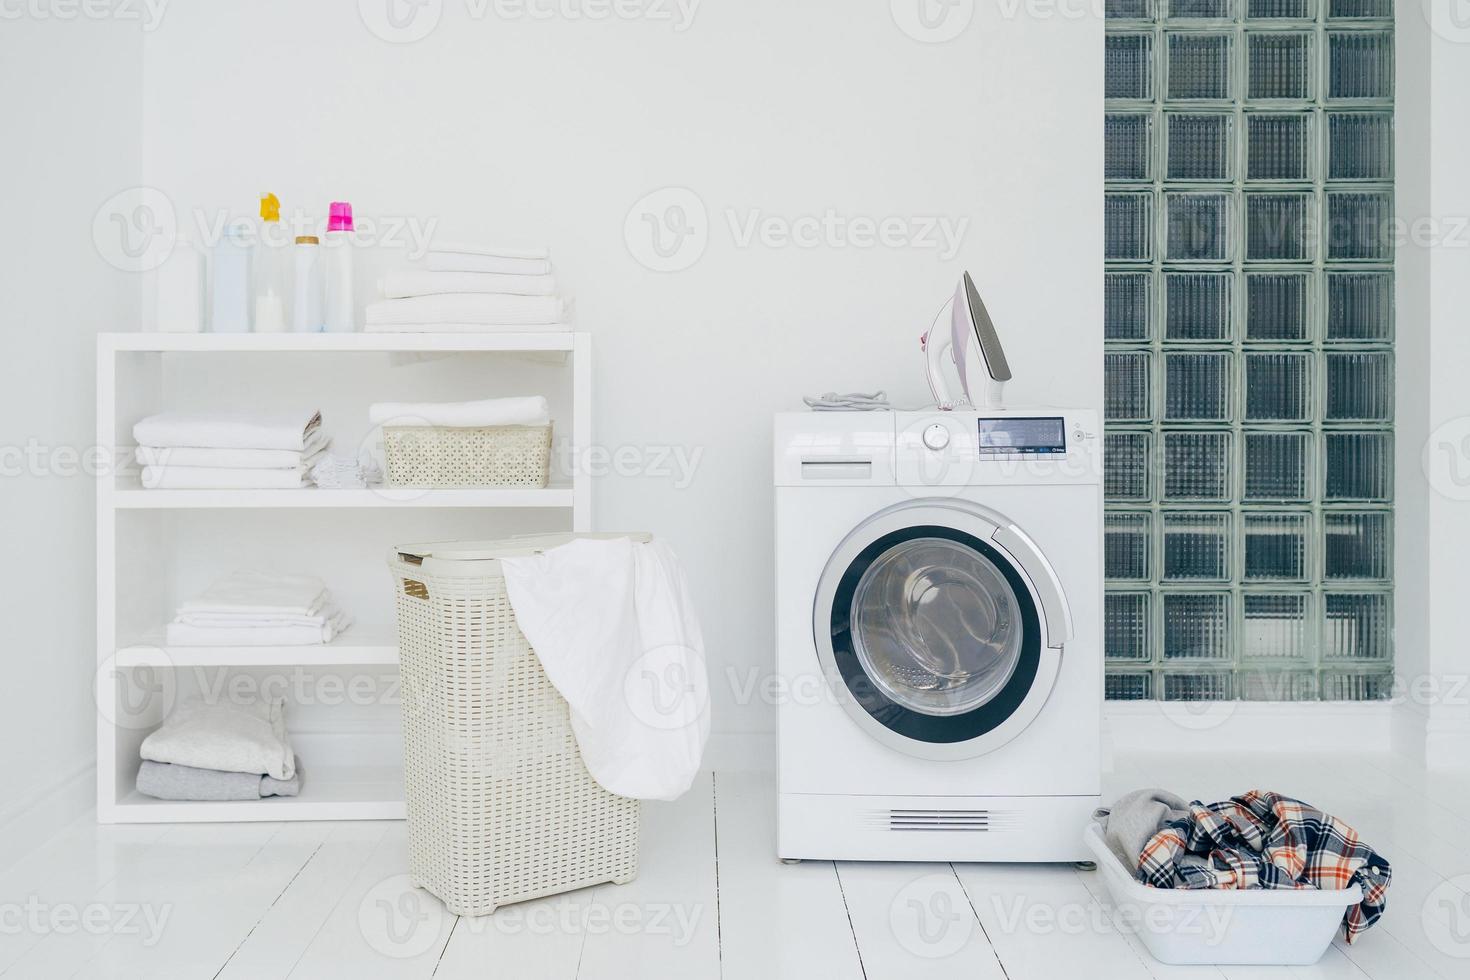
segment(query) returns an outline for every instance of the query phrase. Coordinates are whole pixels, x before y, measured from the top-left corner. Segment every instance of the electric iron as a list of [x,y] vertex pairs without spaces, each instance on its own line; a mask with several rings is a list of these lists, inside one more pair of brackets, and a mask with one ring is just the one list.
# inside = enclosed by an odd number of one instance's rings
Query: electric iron
[[[947,410],[963,407],[1002,408],[1005,383],[1012,377],[998,334],[969,273],[965,271],[952,299],[944,305],[950,310],[950,329],[947,336],[937,326],[944,312],[942,308],[930,330],[920,339],[926,355],[929,386],[939,408]],[[946,360],[956,365],[962,391],[960,398],[952,397],[944,370]],[[975,376],[980,398],[977,404],[971,384],[970,353],[972,347],[978,355],[985,377]]]

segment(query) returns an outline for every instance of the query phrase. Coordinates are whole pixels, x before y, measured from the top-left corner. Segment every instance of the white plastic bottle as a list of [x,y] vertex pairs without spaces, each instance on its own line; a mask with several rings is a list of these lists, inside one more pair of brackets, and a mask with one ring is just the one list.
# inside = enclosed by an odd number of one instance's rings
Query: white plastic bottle
[[234,227],[229,229],[212,250],[210,331],[217,333],[249,332],[251,324],[250,312],[252,289],[252,244],[245,229]]
[[261,241],[255,257],[253,300],[253,329],[257,332],[281,332],[287,330],[286,311],[286,248],[280,240],[280,202],[273,193],[260,195]]
[[351,204],[346,202],[331,202],[328,225],[323,246],[324,316],[326,332],[351,332],[356,329],[354,303],[353,260],[353,242],[354,224]]
[[254,274],[254,324],[257,334],[278,334],[285,329],[285,264],[287,257],[285,242],[281,242],[281,203],[275,194],[261,194],[260,199],[260,246],[256,251],[256,268]]
[[293,249],[293,271],[291,329],[297,332],[320,332],[324,330],[322,269],[320,259],[321,247],[316,235],[304,235],[296,237]]
[[154,317],[155,329],[161,332],[199,332],[203,330],[205,285],[204,256],[193,244],[180,237],[176,242],[173,250],[157,271]]

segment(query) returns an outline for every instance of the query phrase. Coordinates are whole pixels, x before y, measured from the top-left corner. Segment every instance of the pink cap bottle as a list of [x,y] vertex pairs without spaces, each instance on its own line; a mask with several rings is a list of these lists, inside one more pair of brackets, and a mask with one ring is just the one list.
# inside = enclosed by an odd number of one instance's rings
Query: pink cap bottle
[[346,202],[330,202],[327,232],[342,231],[354,231],[354,223],[351,203]]

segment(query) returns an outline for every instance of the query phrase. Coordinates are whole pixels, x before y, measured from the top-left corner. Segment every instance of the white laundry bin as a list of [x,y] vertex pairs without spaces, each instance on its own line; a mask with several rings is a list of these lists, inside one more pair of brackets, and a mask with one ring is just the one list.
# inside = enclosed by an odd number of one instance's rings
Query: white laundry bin
[[632,881],[638,869],[639,802],[610,793],[594,781],[582,759],[570,726],[569,707],[547,678],[533,649],[517,627],[498,559],[534,554],[571,540],[570,534],[495,541],[404,545],[390,551],[388,561],[395,583],[401,681],[411,881],[441,898],[450,912],[461,915],[486,915],[503,905],[606,882]]
[[1119,927],[1136,932],[1149,953],[1163,964],[1200,965],[1309,965],[1318,962],[1334,938],[1348,908],[1362,901],[1362,889],[1355,885],[1342,890],[1288,889],[1203,890],[1155,888],[1138,881],[1107,845],[1100,825],[1092,822],[1085,832],[1085,841],[1096,857],[1097,867],[1113,903]]

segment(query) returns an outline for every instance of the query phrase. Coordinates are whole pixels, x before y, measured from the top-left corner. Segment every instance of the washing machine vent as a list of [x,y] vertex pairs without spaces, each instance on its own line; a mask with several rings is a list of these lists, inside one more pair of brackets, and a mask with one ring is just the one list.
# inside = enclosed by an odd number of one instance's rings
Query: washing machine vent
[[964,809],[892,809],[877,814],[884,829],[899,832],[930,831],[995,832],[1010,829],[1014,814],[1008,811]]

